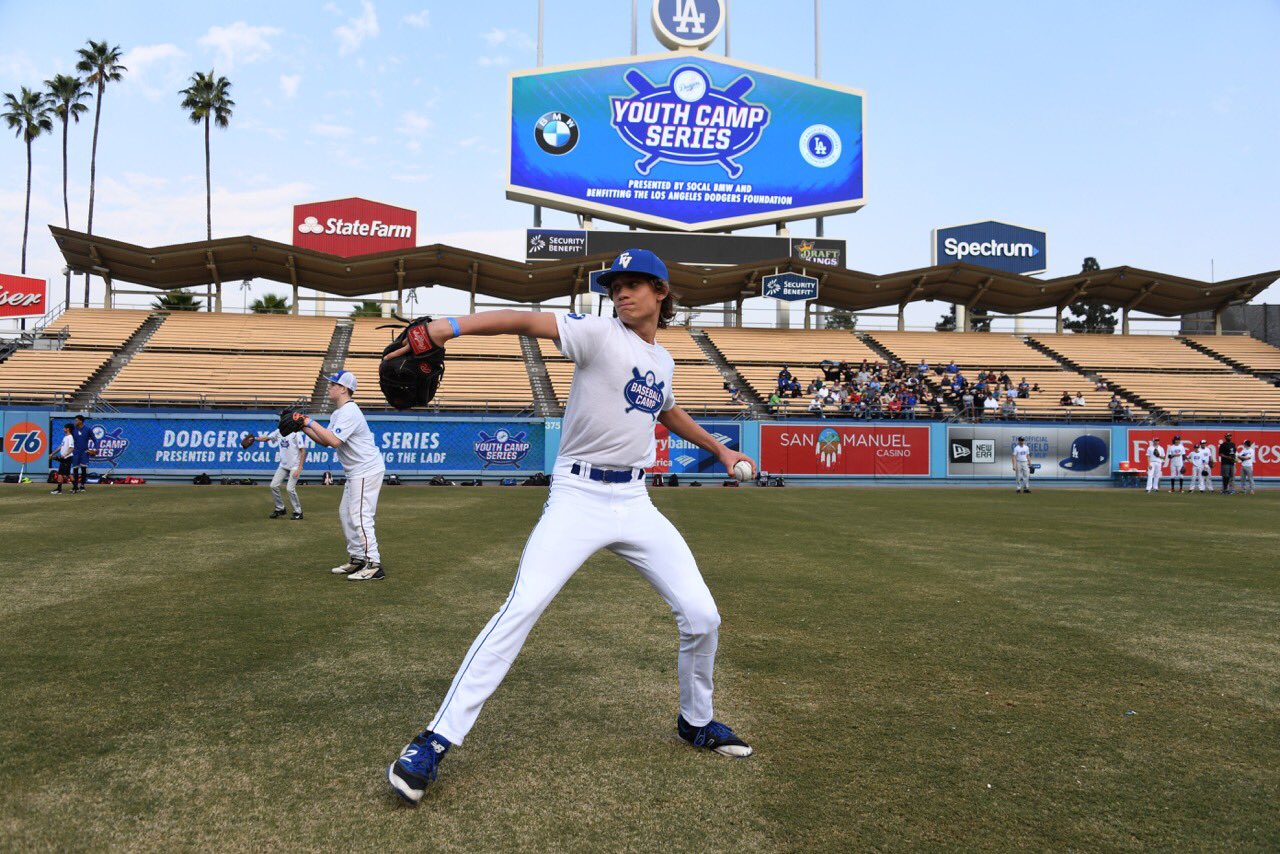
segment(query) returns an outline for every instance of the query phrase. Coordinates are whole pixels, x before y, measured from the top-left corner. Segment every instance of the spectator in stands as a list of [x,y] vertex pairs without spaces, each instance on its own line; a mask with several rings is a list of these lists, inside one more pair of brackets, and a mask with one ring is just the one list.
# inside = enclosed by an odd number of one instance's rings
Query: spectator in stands
[[768,400],[767,409],[770,414],[777,414],[782,404],[782,399],[778,390],[775,389],[771,394]]
[[908,390],[902,398],[902,413],[905,418],[913,420],[916,418],[916,410],[919,400],[918,395],[912,390]]
[[1030,386],[1024,376],[1020,381],[1017,388],[1018,397],[1023,398],[1029,397],[1030,391]]
[[1083,407],[1087,406],[1087,403],[1083,393],[1078,391],[1071,402],[1073,406],[1079,407]]
[[1073,401],[1069,392],[1064,389],[1059,401],[1059,406],[1066,407],[1073,405]]
[[1100,378],[1095,381],[1095,391],[1108,391],[1108,386],[1106,382]]
[[854,382],[855,377],[855,373],[852,367],[847,361],[841,361],[839,367],[839,381],[846,384]]
[[891,394],[884,405],[887,417],[894,419],[901,417],[902,406],[901,401],[896,394]]
[[922,378],[926,376],[930,369],[928,361],[922,357],[920,362],[917,367],[917,375]]
[[1125,406],[1123,402],[1116,393],[1113,393],[1111,398],[1108,403],[1108,408],[1111,414],[1113,420],[1123,420]]
[[787,393],[790,398],[795,399],[801,398],[803,394],[799,381],[792,377],[787,387]]
[[936,395],[930,389],[926,388],[923,393],[921,402],[928,412],[928,417],[938,419],[943,418],[943,409],[941,399]]
[[993,419],[999,416],[1000,408],[1000,404],[998,398],[994,395],[990,396],[984,396],[983,403],[983,416],[989,419]]
[[965,389],[961,396],[962,412],[962,416],[966,418],[973,419],[976,417],[975,398],[973,391],[969,389]]
[[948,364],[946,368],[946,372],[950,374],[958,374],[960,369],[953,358]]
[[777,379],[777,384],[779,389],[786,389],[792,381],[793,377],[787,366],[784,366],[779,373]]
[[807,408],[808,412],[816,414],[820,417],[825,417],[823,411],[823,403],[821,397],[815,393],[812,398]]
[[1007,371],[1002,371],[998,377],[999,384],[1005,387],[1009,387],[1012,383]]
[[830,383],[840,382],[840,370],[838,364],[830,360],[823,360],[820,364],[820,369],[826,381]]
[[1017,407],[1013,397],[1006,396],[1000,406],[1000,417],[1006,420],[1010,420],[1017,417]]
[[733,383],[726,382],[725,386],[731,401],[735,403],[743,403],[740,390]]

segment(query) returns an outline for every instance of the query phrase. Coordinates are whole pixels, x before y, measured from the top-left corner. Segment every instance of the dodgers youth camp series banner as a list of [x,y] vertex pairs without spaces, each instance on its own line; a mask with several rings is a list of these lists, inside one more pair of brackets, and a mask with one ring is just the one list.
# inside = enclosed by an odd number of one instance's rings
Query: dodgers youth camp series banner
[[930,473],[930,428],[926,426],[828,426],[820,424],[762,424],[760,428],[761,470],[774,474],[807,475],[915,476],[927,477]]
[[1031,452],[1034,478],[1073,478],[1106,479],[1111,477],[1112,467],[1110,458],[1111,428],[1048,427],[1024,423],[1011,425],[950,426],[947,430],[947,477],[1013,477],[1011,453],[1018,436],[1024,437]]
[[1128,458],[1145,468],[1147,461],[1146,450],[1154,437],[1158,437],[1166,449],[1176,435],[1189,450],[1204,439],[1211,453],[1214,473],[1218,475],[1218,446],[1226,432],[1231,432],[1233,441],[1239,449],[1247,438],[1252,441],[1256,449],[1254,473],[1256,477],[1280,477],[1280,430],[1237,426],[1202,429],[1191,428],[1173,429],[1149,429],[1138,427],[1131,427],[1128,432]]
[[[90,418],[92,469],[137,473],[268,472],[277,467],[275,443],[259,443],[246,450],[239,446],[244,434],[264,435],[275,429],[276,420],[268,417],[127,417]],[[382,451],[389,473],[451,472],[524,474],[541,471],[544,463],[544,422],[512,419],[507,421],[399,420],[374,416],[368,420],[377,446]],[[315,445],[308,438],[306,470],[317,475],[327,469],[339,474],[341,466],[333,450]],[[61,432],[62,421],[56,418],[50,422],[50,429]]]

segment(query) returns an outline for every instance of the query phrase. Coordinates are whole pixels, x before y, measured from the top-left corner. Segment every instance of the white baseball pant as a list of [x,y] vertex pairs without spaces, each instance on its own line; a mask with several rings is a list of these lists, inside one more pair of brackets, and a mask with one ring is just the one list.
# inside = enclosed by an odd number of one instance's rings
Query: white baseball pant
[[485,703],[504,678],[534,624],[565,583],[592,554],[606,548],[626,560],[649,581],[674,612],[679,635],[678,672],[680,710],[686,721],[697,728],[712,720],[713,672],[720,620],[716,605],[681,534],[652,504],[642,479],[611,485],[568,473],[572,460],[557,460],[552,487],[542,516],[527,541],[510,595],[471,645],[441,705],[428,728],[458,745],[465,739]]
[[1211,490],[1210,476],[1206,467],[1193,466],[1193,472],[1191,490],[1194,491],[1198,490],[1202,492]]
[[380,473],[369,477],[347,477],[339,510],[342,529],[347,541],[348,555],[370,562],[381,562],[375,532],[375,514],[383,477]]
[[1015,480],[1017,489],[1025,489],[1029,491],[1030,466],[1029,462],[1019,461],[1015,463]]
[[281,491],[281,486],[287,483],[286,487],[290,502],[295,513],[303,513],[296,489],[298,478],[295,474],[295,470],[282,465],[277,468],[271,483],[271,489],[276,509],[281,511],[285,510],[285,503]]
[[1251,493],[1255,492],[1254,471],[1253,466],[1246,466],[1242,465],[1240,468],[1241,489],[1246,490]]
[[1161,467],[1157,466],[1149,466],[1147,476],[1147,483],[1146,487],[1147,491],[1159,491],[1161,475]]

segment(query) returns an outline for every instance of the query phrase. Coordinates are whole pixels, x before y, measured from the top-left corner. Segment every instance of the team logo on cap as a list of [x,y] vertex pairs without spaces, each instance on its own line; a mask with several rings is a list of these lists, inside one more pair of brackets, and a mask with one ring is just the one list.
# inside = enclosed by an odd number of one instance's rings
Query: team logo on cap
[[579,138],[579,128],[575,120],[567,114],[559,111],[552,111],[542,115],[535,124],[535,140],[542,150],[553,155],[564,155],[575,147]]
[[1106,442],[1101,437],[1092,435],[1080,435],[1073,440],[1068,458],[1059,462],[1060,467],[1074,471],[1090,471],[1107,462],[1109,456]]
[[639,370],[633,367],[633,376],[624,387],[624,396],[629,405],[624,410],[625,414],[637,409],[655,416],[662,404],[665,396],[664,389],[666,383],[657,381],[654,373],[650,371],[642,375]]
[[805,129],[799,139],[799,148],[801,156],[808,164],[817,168],[826,168],[837,162],[843,149],[840,137],[834,129],[824,124],[815,124]]

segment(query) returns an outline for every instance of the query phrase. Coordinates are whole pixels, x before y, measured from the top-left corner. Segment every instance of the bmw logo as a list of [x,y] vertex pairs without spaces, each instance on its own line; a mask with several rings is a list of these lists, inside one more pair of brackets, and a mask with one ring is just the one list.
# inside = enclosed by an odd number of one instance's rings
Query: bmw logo
[[575,147],[579,138],[579,129],[575,120],[564,112],[554,111],[543,114],[535,124],[535,139],[542,150],[553,155],[564,155]]

